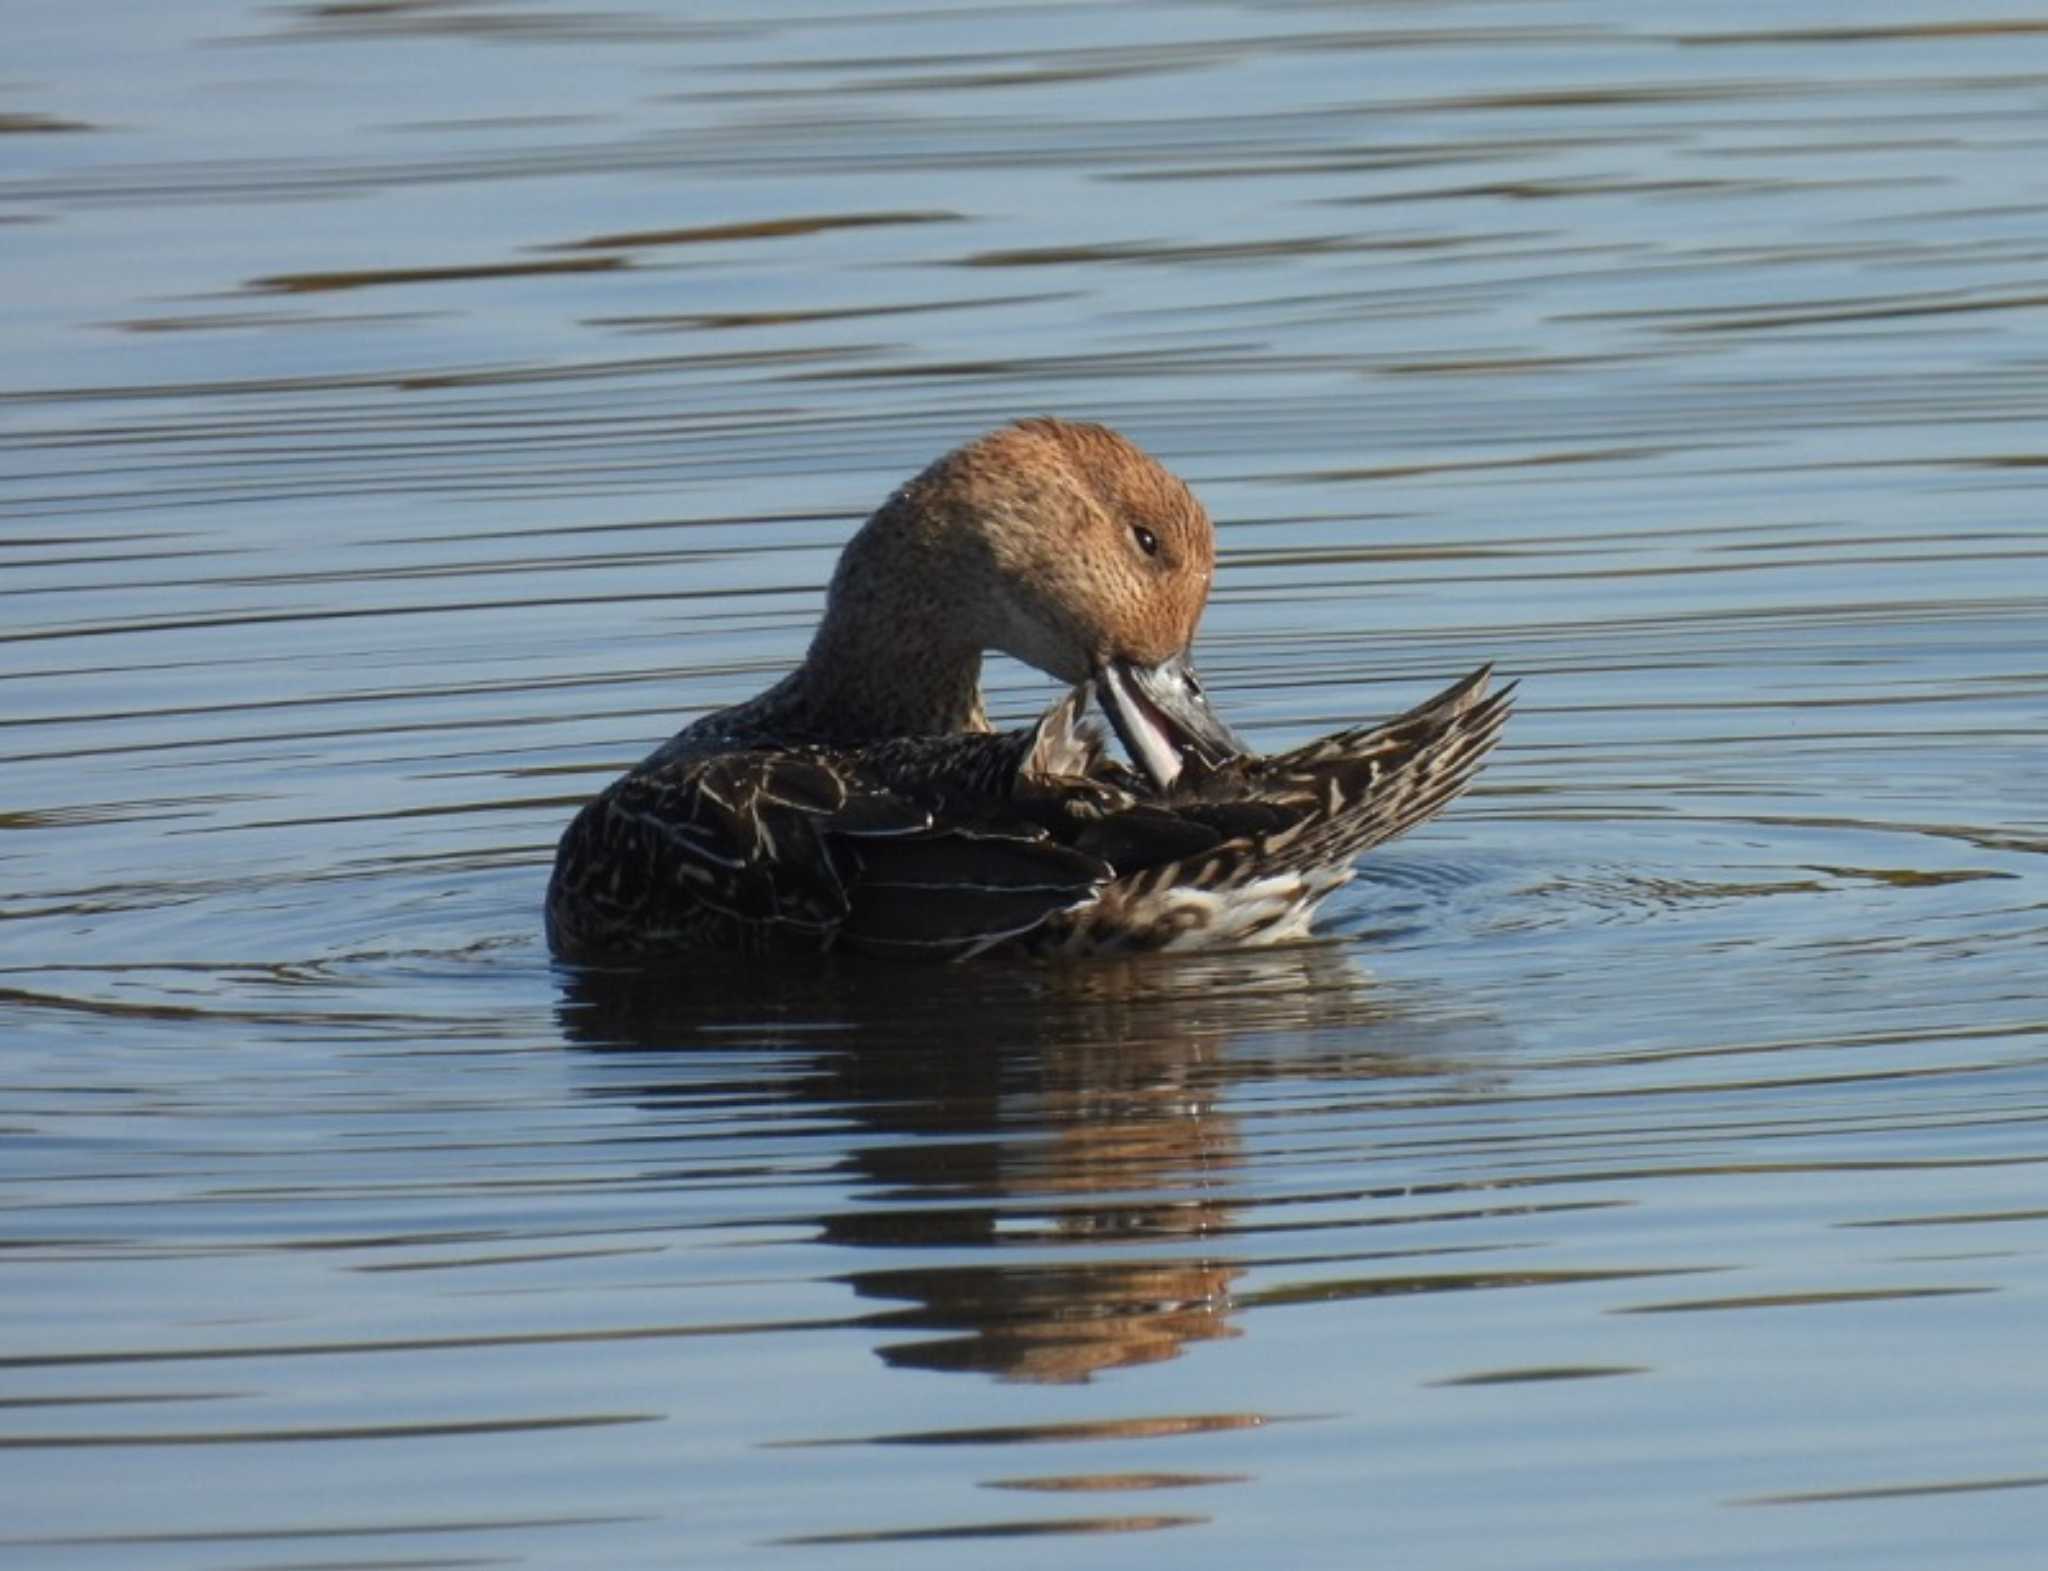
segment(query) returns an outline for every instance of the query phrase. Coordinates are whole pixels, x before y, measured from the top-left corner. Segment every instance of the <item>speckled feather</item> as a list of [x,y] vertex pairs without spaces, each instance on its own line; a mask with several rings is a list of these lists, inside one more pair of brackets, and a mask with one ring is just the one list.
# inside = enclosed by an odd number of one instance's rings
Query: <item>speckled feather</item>
[[1109,757],[1082,714],[1089,691],[1078,687],[1029,730],[896,739],[856,749],[762,737],[745,749],[654,761],[617,782],[580,813],[563,840],[548,905],[557,950],[576,957],[634,957],[705,945],[747,951],[849,949],[949,959],[993,951],[1066,954],[1257,943],[1300,935],[1319,901],[1346,880],[1354,857],[1432,816],[1469,783],[1509,714],[1509,691],[1489,695],[1483,669],[1407,715],[1272,757],[1248,757],[1189,774],[1163,795]]
[[1287,754],[1236,758],[1216,770],[1188,772],[1159,806],[1181,821],[1215,831],[1216,842],[1162,862],[1125,864],[1095,899],[1060,912],[1030,937],[1029,947],[1065,953],[1221,947],[1304,937],[1318,904],[1351,877],[1355,858],[1432,818],[1470,784],[1512,712],[1513,685],[1489,693],[1490,668],[1483,668],[1416,709],[1382,724],[1334,734]]

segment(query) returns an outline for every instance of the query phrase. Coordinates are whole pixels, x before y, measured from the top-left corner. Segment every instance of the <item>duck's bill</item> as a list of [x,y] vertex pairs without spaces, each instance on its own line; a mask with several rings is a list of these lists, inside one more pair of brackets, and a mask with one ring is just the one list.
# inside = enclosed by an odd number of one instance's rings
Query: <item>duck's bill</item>
[[1098,695],[1104,710],[1129,755],[1161,791],[1170,787],[1191,760],[1213,769],[1248,750],[1211,707],[1200,681],[1185,656],[1176,656],[1156,666],[1143,666],[1120,660],[1106,661],[1095,673]]

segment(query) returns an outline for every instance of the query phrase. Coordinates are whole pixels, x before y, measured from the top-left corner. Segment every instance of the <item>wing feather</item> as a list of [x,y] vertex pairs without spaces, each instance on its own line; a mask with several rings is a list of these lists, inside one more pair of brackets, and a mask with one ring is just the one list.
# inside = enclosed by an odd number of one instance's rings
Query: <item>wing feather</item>
[[[1236,758],[1212,769],[1190,763],[1183,782],[1162,803],[1112,816],[1091,833],[1099,845],[1116,848],[1117,877],[1094,904],[1047,930],[1045,941],[1056,948],[1166,947],[1280,937],[1303,931],[1316,903],[1348,879],[1354,858],[1427,820],[1467,787],[1500,735],[1512,708],[1513,685],[1488,693],[1490,668],[1484,668],[1394,720],[1335,734],[1283,755]],[[1211,835],[1207,844],[1159,857],[1146,852],[1171,844],[1168,836],[1122,835],[1123,825],[1162,812]]]

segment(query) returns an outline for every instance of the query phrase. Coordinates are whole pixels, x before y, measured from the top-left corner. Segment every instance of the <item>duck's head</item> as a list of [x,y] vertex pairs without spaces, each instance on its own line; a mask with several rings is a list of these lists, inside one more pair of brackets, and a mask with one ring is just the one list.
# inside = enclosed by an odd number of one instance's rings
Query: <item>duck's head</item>
[[1192,641],[1211,588],[1215,535],[1209,517],[1186,485],[1127,439],[1102,426],[1034,418],[997,430],[943,457],[891,500],[906,510],[949,570],[940,575],[944,592],[964,597],[956,611],[971,622],[971,637],[1074,685],[1092,679],[1102,705],[1131,756],[1161,788],[1170,785],[1190,756],[1213,765],[1245,749],[1210,707],[1190,659]]

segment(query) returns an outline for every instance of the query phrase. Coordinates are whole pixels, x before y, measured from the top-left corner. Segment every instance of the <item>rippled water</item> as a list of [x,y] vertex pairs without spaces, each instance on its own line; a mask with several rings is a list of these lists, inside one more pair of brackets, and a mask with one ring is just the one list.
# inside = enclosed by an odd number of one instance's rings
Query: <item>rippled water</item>
[[[1583,1567],[2033,1567],[2048,1480],[2048,1199],[2048,526],[2043,526],[2048,22],[1961,6],[1551,3],[591,7],[454,1],[154,7],[124,2],[12,17],[0,125],[0,1496],[9,1564],[57,1567],[1118,1563]],[[1227,715],[1266,747],[1404,706],[1489,657],[1525,684],[1504,750],[1450,817],[1370,860],[1308,948],[1056,970],[687,970],[663,984],[601,982],[550,965],[536,911],[554,838],[575,804],[694,712],[753,692],[800,650],[838,543],[896,480],[988,424],[1037,410],[1112,421],[1189,477],[1219,517],[1223,555],[1202,664]],[[1011,665],[991,672],[1002,716],[1035,712],[1049,684]]]

